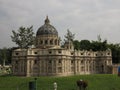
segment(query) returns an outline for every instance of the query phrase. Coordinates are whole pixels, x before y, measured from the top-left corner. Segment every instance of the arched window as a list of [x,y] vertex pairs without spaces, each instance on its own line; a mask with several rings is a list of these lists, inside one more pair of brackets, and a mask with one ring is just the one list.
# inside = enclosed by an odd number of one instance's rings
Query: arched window
[[53,40],[50,40],[50,45],[54,44],[53,43]]
[[62,63],[60,58],[58,62],[58,63]]
[[34,64],[37,64],[37,60],[34,60]]
[[81,60],[81,64],[85,63],[83,62],[85,61]]
[[41,39],[40,44],[43,44],[43,40],[42,41]]
[[45,44],[48,44],[48,40],[45,40]]
[[55,45],[57,45],[57,38],[55,41]]
[[104,70],[104,65],[101,65],[101,71],[103,74]]

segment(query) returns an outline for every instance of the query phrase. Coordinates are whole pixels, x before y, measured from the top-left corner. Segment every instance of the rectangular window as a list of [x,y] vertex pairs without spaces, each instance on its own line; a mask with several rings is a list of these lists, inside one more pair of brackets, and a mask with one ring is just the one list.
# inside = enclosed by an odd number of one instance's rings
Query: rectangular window
[[75,63],[73,62],[75,61],[71,60],[71,64]]
[[49,51],[49,55],[50,54],[53,52]]
[[58,51],[58,53],[61,53],[61,51]]
[[83,53],[80,54],[83,55]]
[[17,55],[19,55],[19,53],[14,53]]
[[58,62],[61,63],[61,59],[60,58]]
[[34,52],[34,54],[37,54],[37,52]]

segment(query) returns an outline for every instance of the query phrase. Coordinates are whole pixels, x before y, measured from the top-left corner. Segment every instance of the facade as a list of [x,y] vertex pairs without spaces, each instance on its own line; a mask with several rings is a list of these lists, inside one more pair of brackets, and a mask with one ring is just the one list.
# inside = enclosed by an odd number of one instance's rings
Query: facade
[[36,34],[36,43],[35,47],[30,48],[26,49],[17,49],[13,51],[12,56],[12,67],[13,73],[14,75],[25,76],[61,76],[85,74],[96,74],[105,73],[109,73],[108,67],[111,65],[112,65],[112,61],[111,52],[110,50],[102,51],[96,51],[98,52],[90,51],[80,51],[75,50],[71,41],[66,41],[63,48],[60,45],[60,38],[58,35],[58,33],[54,26],[51,25],[49,20],[48,17],[47,17],[45,21],[45,24],[41,26],[38,30]]

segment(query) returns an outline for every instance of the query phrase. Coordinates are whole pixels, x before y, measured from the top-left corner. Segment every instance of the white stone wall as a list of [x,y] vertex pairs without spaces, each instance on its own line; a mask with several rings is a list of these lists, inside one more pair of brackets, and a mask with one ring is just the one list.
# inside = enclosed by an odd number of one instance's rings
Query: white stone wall
[[13,54],[12,60],[13,70],[13,74],[16,75],[32,76],[49,75],[59,75],[63,76],[67,75],[82,74],[86,74],[103,73],[107,73],[107,67],[108,65],[112,65],[112,61],[111,52],[110,50],[106,51],[97,52],[89,51],[72,51],[65,49],[60,48],[56,49],[44,49],[30,48],[32,49],[24,50],[26,49],[22,50],[19,49],[14,51]]

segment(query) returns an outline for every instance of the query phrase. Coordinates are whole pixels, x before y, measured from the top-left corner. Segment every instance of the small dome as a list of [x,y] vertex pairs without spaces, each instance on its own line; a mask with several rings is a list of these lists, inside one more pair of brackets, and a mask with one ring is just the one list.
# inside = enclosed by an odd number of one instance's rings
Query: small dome
[[37,36],[40,35],[57,35],[58,37],[58,33],[54,26],[50,25],[50,22],[47,15],[45,22],[45,24],[41,26],[38,30],[36,34]]

